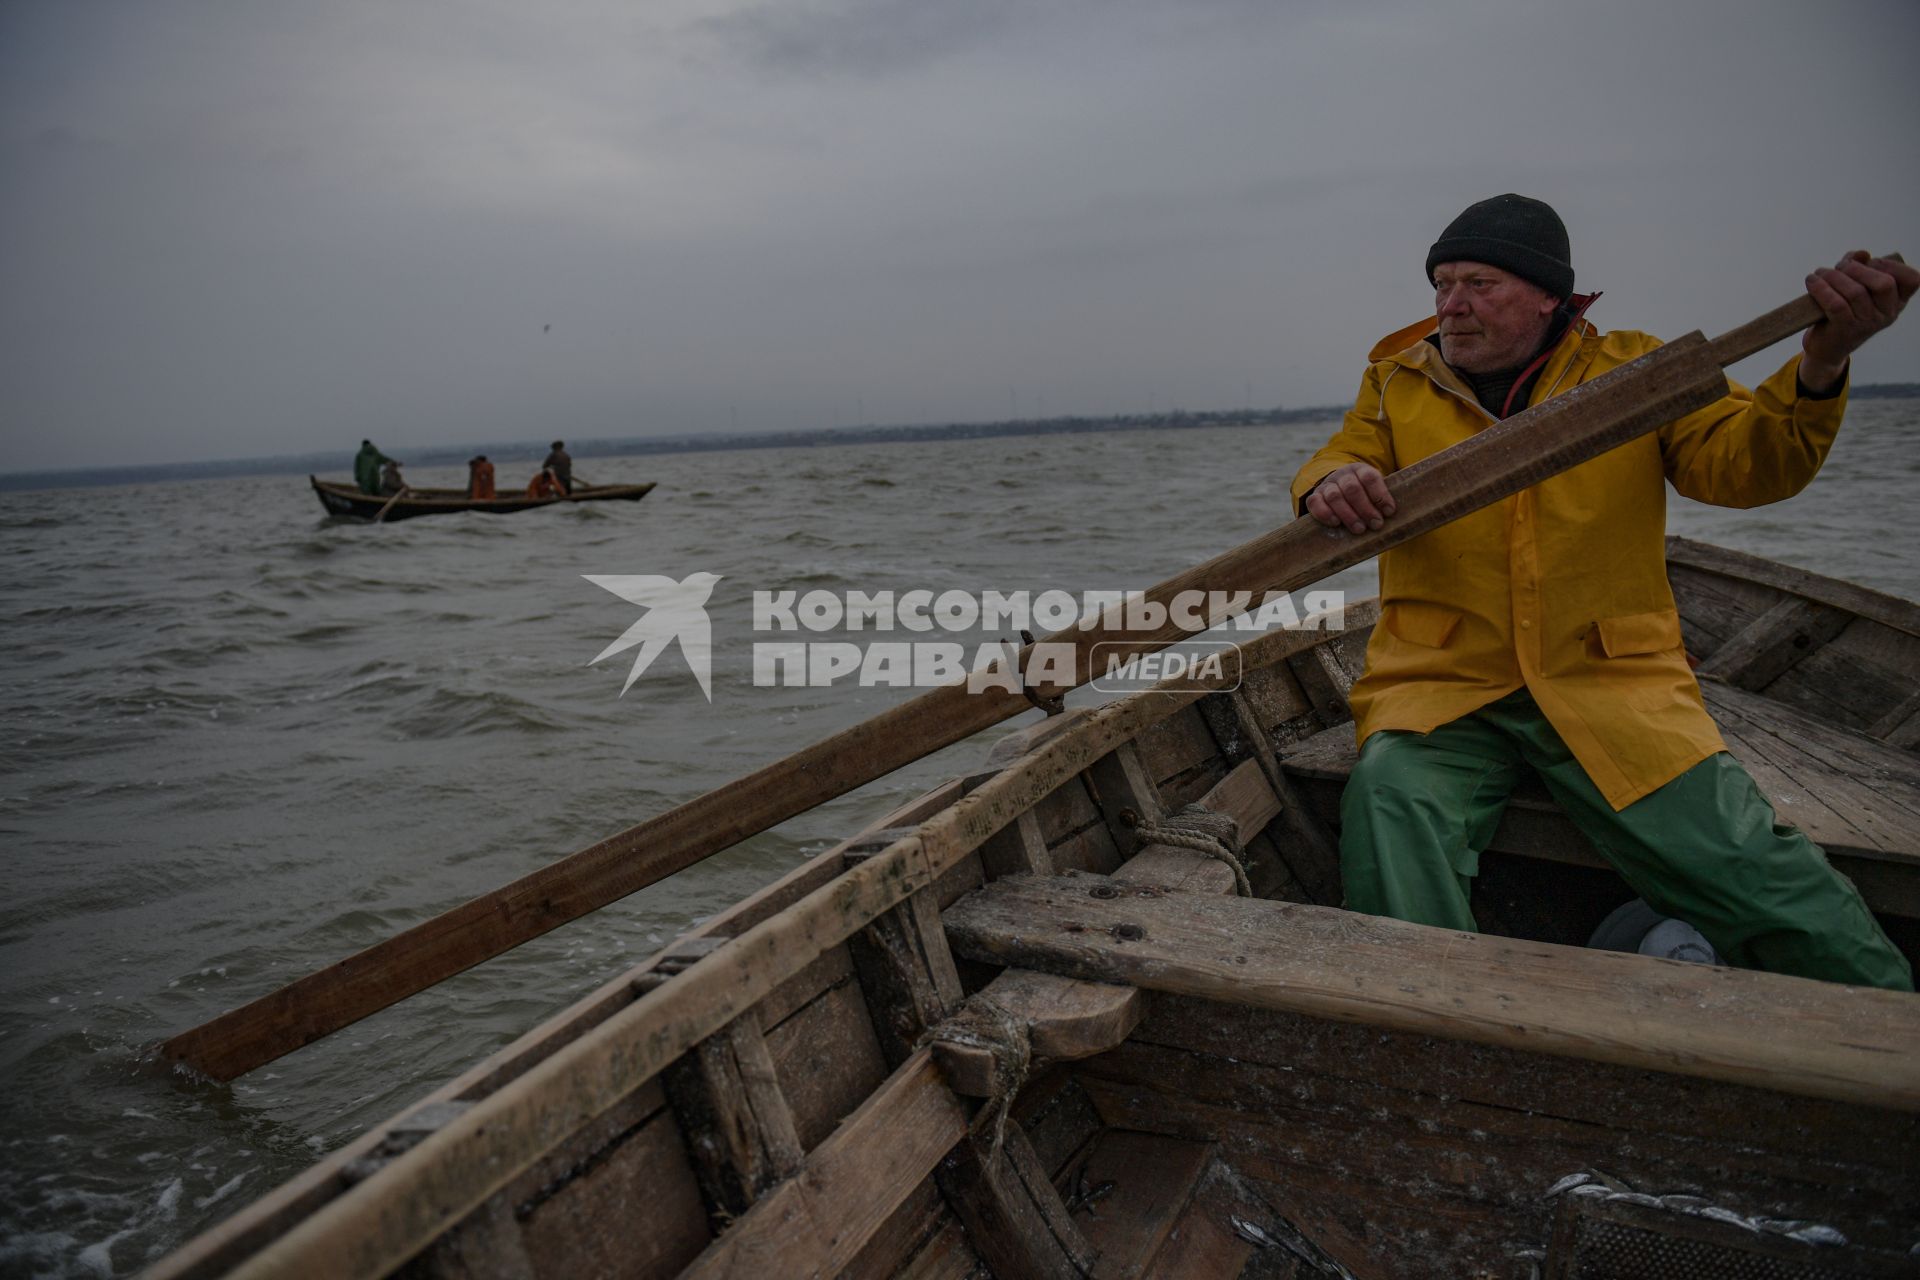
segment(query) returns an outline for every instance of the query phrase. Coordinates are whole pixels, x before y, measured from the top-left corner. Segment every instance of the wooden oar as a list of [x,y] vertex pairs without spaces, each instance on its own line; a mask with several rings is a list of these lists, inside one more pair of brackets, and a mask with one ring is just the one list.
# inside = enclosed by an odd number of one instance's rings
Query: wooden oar
[[387,514],[398,501],[409,493],[409,488],[403,485],[382,507],[374,519],[375,524],[383,522]]
[[[1027,698],[994,685],[974,694],[959,684],[934,690],[546,867],[170,1039],[160,1051],[219,1080],[231,1079],[816,806],[1029,708]],[[1698,331],[1505,421],[1388,478],[1398,512],[1379,530],[1355,536],[1303,517],[1163,583],[1147,595],[1162,602],[1183,591],[1251,592],[1255,602],[1267,591],[1298,589],[1629,441],[1727,394],[1722,368],[1820,319],[1812,298],[1803,297],[1710,343]],[[1090,678],[1092,646],[1120,642],[1134,651],[1151,651],[1191,633],[1171,621],[1155,631],[1068,628],[1045,641],[1075,646],[1073,684],[1036,691],[1057,694]]]

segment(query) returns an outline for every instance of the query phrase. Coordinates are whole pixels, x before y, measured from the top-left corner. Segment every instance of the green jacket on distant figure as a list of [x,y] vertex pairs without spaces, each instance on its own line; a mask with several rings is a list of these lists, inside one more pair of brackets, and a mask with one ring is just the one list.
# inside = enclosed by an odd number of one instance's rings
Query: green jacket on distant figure
[[356,485],[363,494],[378,496],[381,491],[381,466],[391,460],[368,440],[363,440],[362,445],[354,460],[353,468]]

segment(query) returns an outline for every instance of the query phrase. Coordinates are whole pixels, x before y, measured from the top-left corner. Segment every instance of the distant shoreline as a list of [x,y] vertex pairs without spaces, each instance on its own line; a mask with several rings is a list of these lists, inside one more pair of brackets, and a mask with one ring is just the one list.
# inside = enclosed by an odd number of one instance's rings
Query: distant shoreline
[[[914,443],[1019,436],[1284,425],[1337,418],[1346,411],[1337,405],[1296,409],[1262,409],[1197,412],[1175,411],[1159,415],[1055,418],[993,422],[839,427],[764,432],[625,438],[568,438],[568,451],[577,461],[605,457],[777,448],[822,447],[884,443]],[[95,487],[263,475],[349,475],[356,445],[347,440],[338,448],[309,454],[117,467],[79,468],[0,474],[0,491]],[[547,449],[544,436],[540,442],[468,443],[400,448],[405,465],[416,467],[459,465],[481,452],[497,463],[525,461],[536,465]]]
[[[839,427],[748,433],[724,433],[658,437],[574,439],[568,448],[576,459],[657,454],[891,443],[911,443],[1021,436],[1288,425],[1339,418],[1345,406],[1325,405],[1293,409],[1276,408],[1093,417],[1064,417],[991,422]],[[0,474],[0,491],[97,487],[253,476],[349,473],[355,446],[347,440],[339,448],[306,454],[117,467],[72,468]],[[405,448],[406,464],[421,467],[457,465],[482,452],[498,462],[536,462],[546,451],[542,443],[471,443]],[[1851,388],[1850,400],[1920,397],[1920,383],[1875,383]]]

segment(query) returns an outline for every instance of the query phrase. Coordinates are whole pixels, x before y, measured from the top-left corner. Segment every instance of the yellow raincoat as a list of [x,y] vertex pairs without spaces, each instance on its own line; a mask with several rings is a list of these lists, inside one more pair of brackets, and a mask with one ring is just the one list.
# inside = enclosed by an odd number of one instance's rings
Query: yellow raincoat
[[[1688,665],[1665,565],[1665,483],[1703,503],[1753,507],[1790,497],[1810,482],[1825,459],[1844,413],[1845,395],[1815,400],[1797,396],[1798,355],[1753,392],[1731,383],[1729,396],[1661,429],[1380,555],[1382,614],[1351,700],[1361,742],[1380,729],[1429,732],[1524,686],[1616,811],[1654,790],[1724,747]],[[1330,472],[1350,462],[1367,462],[1388,475],[1470,436],[1495,422],[1425,336],[1436,327],[1432,319],[1383,339],[1342,428],[1295,476],[1294,507]],[[1656,348],[1660,340],[1631,330],[1601,334],[1583,320],[1563,335],[1534,385],[1531,404],[1580,384]]]

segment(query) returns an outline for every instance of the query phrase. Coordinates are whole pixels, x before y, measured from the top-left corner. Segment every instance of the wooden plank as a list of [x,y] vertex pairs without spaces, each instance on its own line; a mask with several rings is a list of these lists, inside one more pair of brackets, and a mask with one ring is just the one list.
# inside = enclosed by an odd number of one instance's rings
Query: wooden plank
[[1709,692],[1710,707],[1736,752],[1784,819],[1794,823],[1825,848],[1920,862],[1920,759],[1863,735],[1825,725],[1756,695],[1719,686]]
[[1072,1177],[1092,1188],[1111,1182],[1112,1188],[1083,1219],[1085,1237],[1100,1253],[1101,1263],[1095,1273],[1096,1280],[1136,1280],[1147,1272],[1192,1201],[1212,1153],[1212,1144],[1134,1131],[1109,1130],[1102,1134]]
[[959,953],[973,959],[1349,1021],[1749,1084],[1780,1091],[1920,1111],[1920,1004],[1907,995],[1771,975],[1455,932],[1310,906],[1188,895],[1101,897],[1084,878],[1014,879],[988,886],[947,912],[948,933]]
[[[967,1280],[977,1263],[962,1263],[973,1255],[964,1242],[964,1233],[931,1176],[924,1178],[861,1248],[852,1262],[840,1275],[839,1280],[900,1280],[907,1275],[946,1276],[954,1280]],[[929,1251],[936,1248],[936,1241],[949,1233],[960,1240],[960,1247],[939,1263]]]
[[1075,1068],[1083,1085],[1094,1077],[1141,1082],[1227,1108],[1268,1114],[1284,1132],[1299,1109],[1339,1105],[1356,1125],[1380,1106],[1408,1112],[1415,1133],[1451,1132],[1464,1144],[1538,1143],[1570,1160],[1618,1160],[1621,1135],[1630,1135],[1639,1166],[1621,1171],[1632,1176],[1702,1160],[1730,1176],[1787,1181],[1806,1176],[1860,1189],[1867,1212],[1880,1213],[1904,1201],[1920,1203],[1920,1116],[1615,1065],[1211,1001],[1162,997],[1149,1020],[1116,1052]]
[[[1032,1057],[1052,1061],[1071,1061],[1107,1051],[1125,1039],[1144,1016],[1147,997],[1135,987],[1083,982],[1019,969],[1008,969],[993,979],[980,993],[1027,1029]],[[965,1096],[985,1098],[996,1092],[993,1054],[981,1047],[937,1039],[930,1048],[951,1088]]]
[[1867,730],[1869,735],[1886,741],[1891,747],[1910,749],[1920,745],[1920,690],[1918,690],[1894,706]]
[[910,896],[900,907],[880,915],[847,943],[883,1057],[891,1067],[907,1059],[928,1028],[944,1020],[962,998],[961,985],[941,927],[938,906],[933,903],[930,888]]
[[768,1033],[767,1040],[781,1091],[787,1099],[801,1147],[808,1150],[825,1138],[887,1075],[888,1064],[858,987],[851,982],[830,989]]
[[1164,812],[1156,786],[1144,766],[1134,742],[1122,744],[1094,763],[1087,772],[1094,798],[1123,859],[1136,852],[1135,827],[1159,821]]
[[[1268,1202],[1320,1246],[1362,1274],[1454,1280],[1510,1261],[1518,1249],[1543,1244],[1554,1207],[1543,1192],[1567,1173],[1595,1167],[1651,1192],[1695,1191],[1741,1213],[1820,1220],[1863,1242],[1897,1239],[1915,1190],[1911,1168],[1892,1174],[1855,1163],[1830,1164],[1793,1152],[1795,1136],[1809,1126],[1786,1110],[1763,1152],[1728,1139],[1682,1141],[1636,1128],[1621,1115],[1614,1123],[1576,1124],[1500,1102],[1467,1104],[1446,1091],[1453,1081],[1438,1071],[1429,1074],[1425,1091],[1381,1089],[1356,1069],[1345,1073],[1254,1067],[1229,1059],[1179,1061],[1172,1053],[1137,1054],[1135,1042],[1085,1068],[1086,1086],[1112,1124],[1218,1143],[1235,1170],[1281,1191]],[[1627,1072],[1629,1105],[1677,1078]],[[1402,1057],[1417,1057],[1422,1037],[1403,1038]],[[1755,1097],[1754,1091],[1722,1086],[1726,1093]],[[1496,1068],[1486,1082],[1497,1086],[1502,1078]]]
[[538,1274],[525,1244],[523,1234],[507,1197],[495,1196],[453,1231],[442,1237],[402,1273],[404,1280],[536,1280]]
[[[540,1201],[527,1215],[522,1226],[525,1249],[541,1273],[549,1275],[670,1274],[698,1254],[708,1240],[705,1214],[672,1117],[663,1111],[620,1143],[583,1162],[567,1176],[564,1188]],[[646,1204],[647,1232],[631,1229],[635,1204]],[[281,1273],[292,1277],[367,1273],[294,1270]]]
[[[1172,891],[1219,893],[1234,893],[1236,884],[1230,865],[1209,855],[1181,847],[1149,843],[1112,874],[1116,880],[1131,884],[1149,884]],[[1204,808],[1233,818],[1243,839],[1264,829],[1280,809],[1259,765],[1251,759],[1241,763],[1197,802]]]
[[[1335,906],[1342,901],[1337,840],[1320,817],[1300,801],[1271,741],[1243,689],[1210,696],[1199,705],[1228,759],[1254,758],[1266,776],[1278,808],[1275,848],[1287,874],[1312,901]],[[1370,621],[1378,605],[1367,602],[1365,620]],[[1243,826],[1243,838],[1250,843],[1253,831]]]
[[1095,1253],[1069,1219],[1056,1191],[1042,1172],[1019,1126],[1009,1124],[1000,1156],[993,1159],[986,1140],[972,1135],[962,1141],[937,1165],[936,1176],[948,1201],[966,1229],[972,1247],[994,1275],[1036,1280],[1083,1280]]
[[744,1213],[761,1194],[800,1167],[803,1150],[755,1009],[748,1011],[720,1032],[695,1047],[665,1074],[665,1083],[698,1180],[715,1223],[723,1223]]
[[990,879],[1009,874],[1052,875],[1055,868],[1041,829],[1040,820],[1036,811],[1028,810],[980,847],[980,854],[985,875]]
[[832,1277],[849,1265],[866,1242],[966,1132],[966,1115],[924,1051],[909,1059],[807,1159],[801,1173],[776,1187],[685,1269],[681,1280],[763,1280],[768,1276]]
[[984,1280],[984,1267],[968,1242],[964,1229],[958,1221],[949,1215],[948,1219],[897,1275],[887,1274],[886,1280]]
[[1077,1080],[1077,1069],[1060,1066],[1045,1070],[1022,1091],[1009,1116],[1023,1127],[1042,1169],[1057,1180],[1069,1162],[1084,1150],[1103,1125],[1091,1102]]
[[1238,764],[1199,802],[1206,809],[1228,815],[1234,819],[1242,842],[1263,831],[1281,810],[1282,806],[1264,769],[1258,761],[1249,759]]
[[1912,636],[1920,637],[1920,606],[1891,595],[1745,553],[1670,535],[1665,542],[1668,561],[1728,577],[1763,584],[1788,594],[1839,608],[1868,618]]
[[1311,704],[1285,664],[1266,667],[1250,667],[1245,673],[1239,693],[1244,697],[1262,730],[1270,732],[1281,725],[1311,711]]
[[1211,774],[1217,777],[1219,748],[1204,722],[1196,713],[1187,712],[1163,720],[1140,735],[1136,744],[1146,776],[1152,781],[1164,807],[1178,807],[1174,798],[1197,784],[1204,790],[1210,783],[1203,775]]
[[[1900,1216],[1901,1205],[1916,1192],[1912,1168],[1902,1169],[1895,1143],[1834,1160],[1794,1149],[1805,1122],[1775,1108],[1771,1130],[1744,1126],[1758,1141],[1715,1136],[1686,1138],[1633,1123],[1643,1112],[1674,1109],[1679,1091],[1666,1089],[1677,1077],[1627,1072],[1632,1091],[1615,1112],[1579,1123],[1553,1111],[1530,1112],[1487,1098],[1503,1080],[1504,1053],[1482,1058],[1488,1084],[1471,1101],[1449,1092],[1450,1078],[1435,1068],[1420,1076],[1406,1059],[1431,1039],[1396,1036],[1399,1078],[1416,1077],[1416,1088],[1393,1087],[1367,1078],[1359,1068],[1317,1061],[1298,1069],[1187,1054],[1167,1046],[1134,1042],[1082,1069],[1085,1085],[1112,1124],[1223,1142],[1237,1168],[1285,1181],[1289,1170],[1343,1164],[1370,1179],[1423,1181],[1471,1199],[1497,1204],[1528,1185],[1544,1189],[1573,1168],[1597,1167],[1634,1184],[1697,1181],[1710,1173],[1719,1192],[1751,1202],[1801,1202],[1800,1216],[1841,1212],[1854,1219]],[[1715,1110],[1732,1110],[1757,1091],[1719,1084]],[[1270,1148],[1260,1158],[1242,1158],[1255,1145]],[[1274,1148],[1304,1148],[1289,1160]],[[1669,1093],[1650,1109],[1636,1104]],[[1591,1085],[1570,1075],[1574,1087]]]
[[1853,619],[1851,612],[1803,599],[1789,596],[1727,640],[1696,669],[1700,679],[1719,679],[1746,690],[1760,691],[1810,653],[1839,634]]

